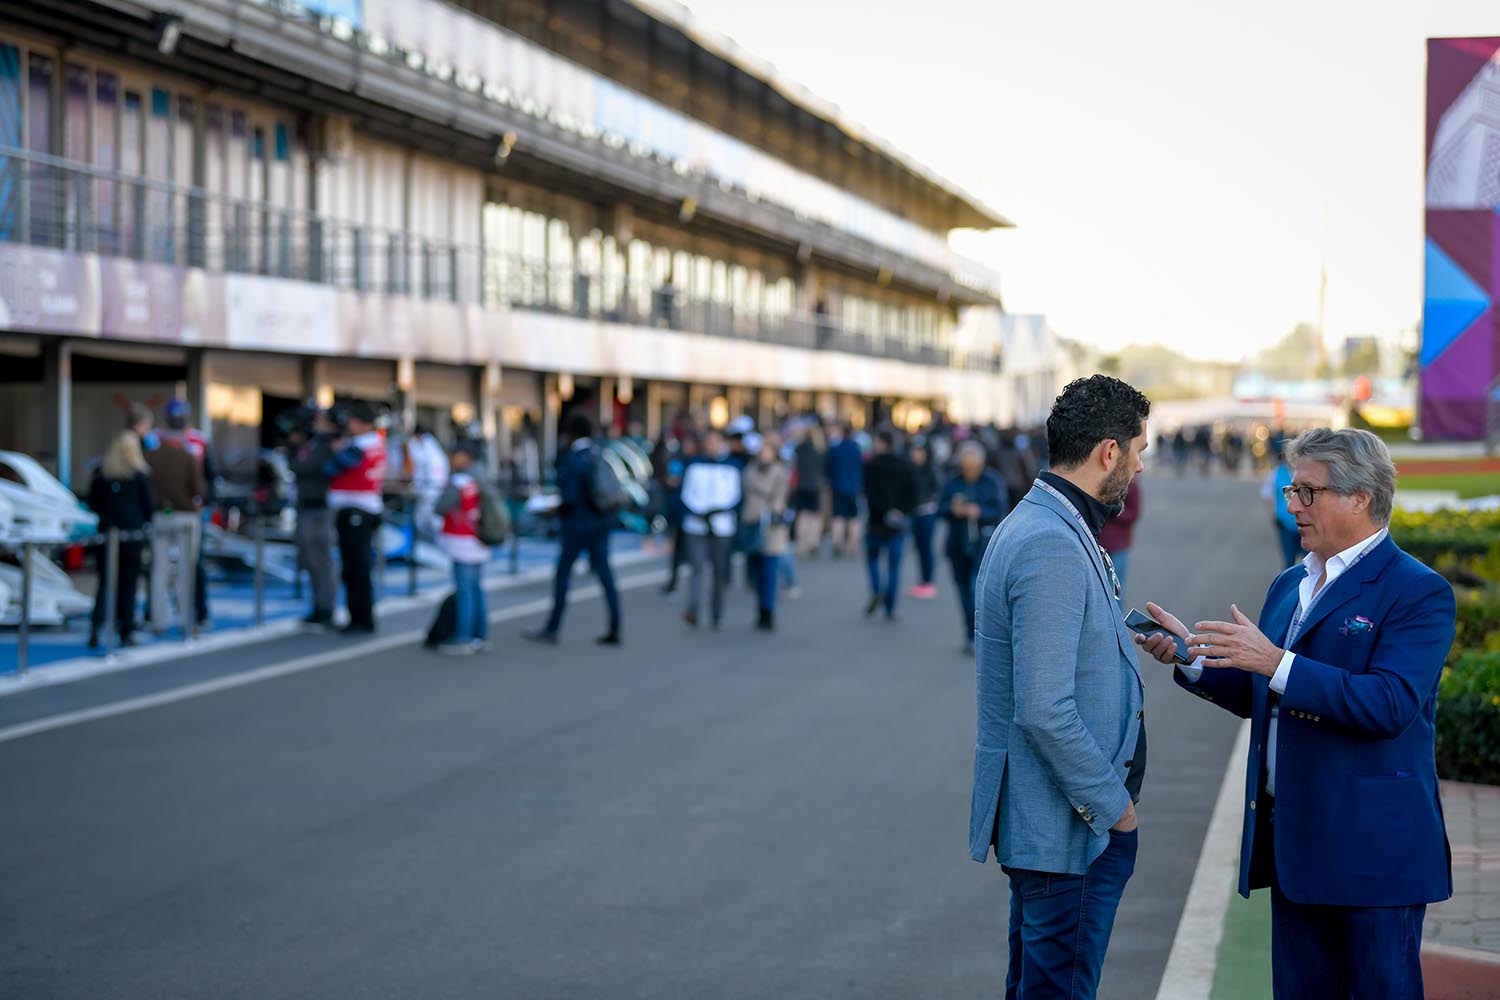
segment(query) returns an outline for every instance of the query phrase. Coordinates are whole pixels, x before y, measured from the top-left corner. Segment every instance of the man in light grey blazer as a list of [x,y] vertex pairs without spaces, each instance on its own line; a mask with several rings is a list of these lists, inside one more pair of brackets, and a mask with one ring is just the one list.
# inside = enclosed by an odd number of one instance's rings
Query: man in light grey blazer
[[1007,998],[1095,997],[1117,905],[1134,867],[1137,844],[1135,804],[1144,772],[1143,686],[1132,639],[1116,602],[1120,585],[1098,536],[1106,520],[1118,513],[1147,446],[1148,399],[1118,379],[1097,375],[1067,385],[1046,422],[1052,469],[1042,474],[992,537],[978,573],[976,630],[978,724],[971,806],[970,843],[972,859],[984,862],[992,850],[1011,881]]

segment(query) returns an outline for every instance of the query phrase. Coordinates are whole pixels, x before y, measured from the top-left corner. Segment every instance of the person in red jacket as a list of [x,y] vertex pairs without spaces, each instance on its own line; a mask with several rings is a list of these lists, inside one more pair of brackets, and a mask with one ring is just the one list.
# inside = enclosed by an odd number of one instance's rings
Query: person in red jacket
[[1100,544],[1111,558],[1120,589],[1117,599],[1125,608],[1124,599],[1134,525],[1142,511],[1142,500],[1140,483],[1138,477],[1131,480],[1121,511],[1105,523],[1101,531]]
[[451,455],[449,480],[435,503],[434,511],[442,520],[437,542],[452,561],[455,592],[455,629],[449,640],[438,645],[439,652],[457,655],[481,652],[487,647],[488,619],[485,595],[482,584],[482,571],[490,556],[490,548],[478,538],[483,484],[469,471],[474,455],[473,445],[464,441]]
[[374,426],[375,414],[369,403],[357,402],[350,407],[347,418],[349,441],[328,463],[329,476],[328,504],[335,517],[335,524],[350,621],[341,631],[345,634],[370,633],[375,631],[373,612],[374,598],[371,571],[371,552],[381,523],[382,493],[387,461],[385,440]]

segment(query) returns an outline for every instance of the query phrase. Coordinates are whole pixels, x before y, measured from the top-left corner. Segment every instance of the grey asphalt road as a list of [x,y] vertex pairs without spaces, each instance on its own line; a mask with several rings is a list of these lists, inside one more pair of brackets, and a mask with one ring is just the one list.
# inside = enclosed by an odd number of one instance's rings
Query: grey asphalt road
[[[626,596],[627,646],[617,651],[592,646],[602,615],[597,599],[573,607],[555,650],[513,641],[535,615],[495,626],[496,652],[467,660],[432,657],[414,646],[350,651],[318,669],[0,743],[0,997],[492,998],[993,997],[1004,985],[1007,888],[999,867],[969,862],[966,843],[974,705],[972,662],[959,654],[960,622],[946,579],[938,602],[904,602],[899,623],[863,619],[864,580],[856,564],[823,562],[802,566],[805,597],[784,607],[777,635],[753,633],[751,598],[738,592],[724,632],[687,631],[674,605],[643,585]],[[1102,996],[1150,998],[1161,975],[1234,733],[1230,718],[1174,689],[1164,669],[1148,663],[1150,743],[1139,867],[1121,906]],[[1274,540],[1252,485],[1244,482],[1149,479],[1128,594],[1137,605],[1156,596],[1190,619],[1223,611],[1231,599],[1253,614],[1276,565]],[[332,640],[307,637],[77,684],[6,708],[6,722],[120,697],[340,647]],[[539,596],[534,589],[505,595],[512,607]],[[388,635],[417,621],[383,623]]]

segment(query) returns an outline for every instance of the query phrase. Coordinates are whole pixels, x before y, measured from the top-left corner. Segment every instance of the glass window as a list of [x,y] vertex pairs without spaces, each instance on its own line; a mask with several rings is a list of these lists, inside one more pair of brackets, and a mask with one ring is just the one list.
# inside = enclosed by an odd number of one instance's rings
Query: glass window
[[[18,149],[22,144],[22,94],[20,76],[20,51],[14,46],[0,42],[0,145]],[[21,173],[20,165],[13,157],[0,157],[0,240],[9,240],[15,236],[17,202],[17,181]]]
[[[54,153],[53,108],[54,60],[31,52],[29,58],[27,120],[29,135],[28,147],[33,153],[49,155]],[[61,177],[49,167],[34,167],[31,171],[29,198],[30,202],[31,236],[33,242],[53,246],[60,241]]]
[[[102,71],[95,74],[95,99],[93,115],[93,162],[98,167],[111,171],[118,169],[118,132],[120,116],[118,104],[118,82],[114,74]],[[119,241],[116,221],[117,203],[115,182],[101,177],[95,185],[95,199],[97,238],[100,252],[111,254],[119,252]]]

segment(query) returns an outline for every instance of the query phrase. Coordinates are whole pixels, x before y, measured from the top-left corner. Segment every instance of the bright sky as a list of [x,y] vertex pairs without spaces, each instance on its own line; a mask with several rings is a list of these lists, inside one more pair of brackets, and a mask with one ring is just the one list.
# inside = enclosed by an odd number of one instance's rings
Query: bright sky
[[1327,340],[1365,334],[1394,337],[1421,315],[1425,37],[1500,34],[1498,0],[1274,0],[1232,5],[1200,1],[952,0],[837,2],[833,0],[690,0],[696,16],[1016,221],[1020,228],[986,235],[957,234],[955,245],[999,271],[1009,311],[1046,313],[1059,333],[1108,348],[1156,341],[1201,357],[1235,358],[1275,341],[1300,321],[1316,322],[1320,258],[1327,243]]

